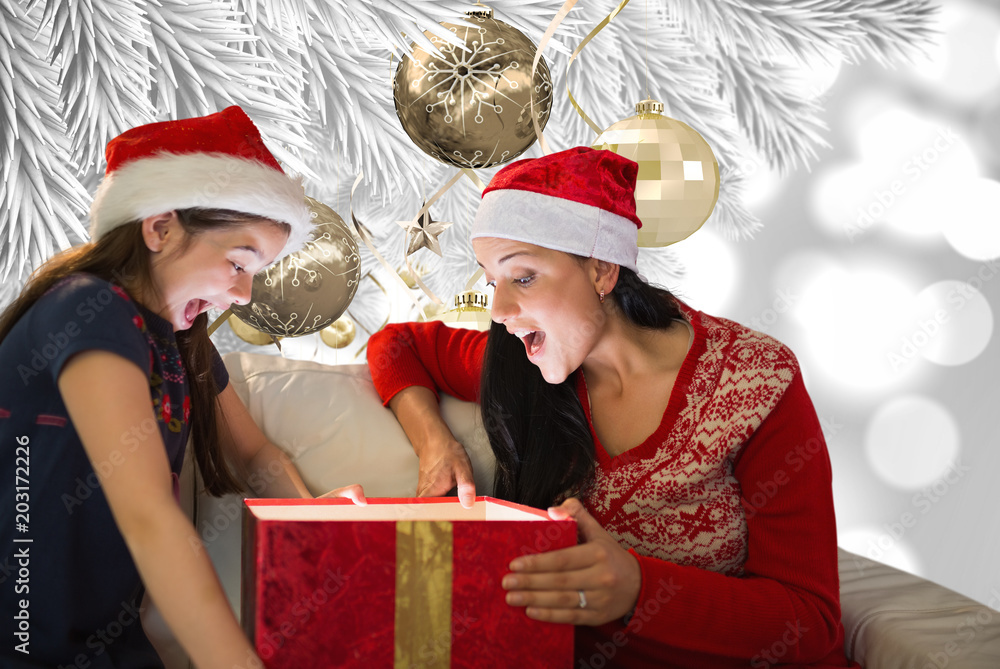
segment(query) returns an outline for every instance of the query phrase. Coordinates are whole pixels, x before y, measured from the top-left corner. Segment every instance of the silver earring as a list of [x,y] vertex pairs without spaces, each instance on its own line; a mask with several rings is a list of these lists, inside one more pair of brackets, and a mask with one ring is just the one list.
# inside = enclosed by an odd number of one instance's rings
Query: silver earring
[[601,290],[599,294],[599,299],[601,303],[603,303],[605,299],[605,291]]

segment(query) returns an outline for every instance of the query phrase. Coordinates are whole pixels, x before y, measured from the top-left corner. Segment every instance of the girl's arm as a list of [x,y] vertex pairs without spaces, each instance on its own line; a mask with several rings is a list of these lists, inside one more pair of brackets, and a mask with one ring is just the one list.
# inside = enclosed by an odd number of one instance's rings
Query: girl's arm
[[[290,458],[267,438],[257,425],[230,382],[217,397],[217,417],[220,428],[220,440],[223,453],[232,454],[241,459],[246,471],[246,483],[255,496],[285,498],[313,498]],[[349,497],[357,504],[366,504],[362,486],[355,484],[327,492],[323,497]]]
[[58,379],[58,386],[71,419],[97,475],[113,515],[151,598],[156,602],[173,633],[199,669],[228,669],[261,665],[237,622],[194,528],[178,506],[172,494],[171,474],[163,444],[158,432],[135,449],[121,440],[136,426],[155,420],[149,398],[148,378],[139,367],[122,357],[102,350],[89,350],[76,355],[65,364]]

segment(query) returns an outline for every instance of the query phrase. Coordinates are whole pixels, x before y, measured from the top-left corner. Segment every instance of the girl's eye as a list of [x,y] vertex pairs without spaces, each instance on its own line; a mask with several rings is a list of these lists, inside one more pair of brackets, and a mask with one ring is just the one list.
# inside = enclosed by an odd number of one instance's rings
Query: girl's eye
[[525,286],[529,285],[534,280],[535,276],[530,274],[529,276],[521,278],[515,279],[515,283],[521,286]]
[[496,281],[494,280],[492,281],[487,281],[486,284],[487,287],[495,289],[496,285]]
[[231,263],[236,271],[238,272],[236,273],[240,273],[244,271],[244,268],[235,263]]

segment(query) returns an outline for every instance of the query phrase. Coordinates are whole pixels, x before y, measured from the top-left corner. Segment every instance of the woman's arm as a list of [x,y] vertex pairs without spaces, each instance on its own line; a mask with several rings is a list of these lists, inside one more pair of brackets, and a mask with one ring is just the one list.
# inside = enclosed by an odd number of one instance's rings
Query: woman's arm
[[173,633],[198,667],[228,669],[259,661],[237,622],[194,528],[178,506],[172,494],[171,475],[163,444],[157,432],[137,449],[125,446],[122,436],[154,419],[146,375],[135,364],[111,352],[92,350],[75,355],[62,369],[57,383],[71,419],[97,475],[113,515],[152,599],[156,602]]
[[385,403],[394,412],[420,461],[417,496],[440,496],[457,486],[459,498],[463,506],[471,507],[474,502],[475,492],[471,463],[463,446],[455,438],[441,416],[437,394],[439,390],[467,401],[477,400],[482,356],[486,340],[485,332],[447,328],[440,322],[390,324],[370,338],[368,349],[369,368],[376,388]]
[[[220,440],[223,453],[232,454],[239,458],[245,466],[247,484],[254,495],[264,497],[287,498],[309,498],[313,497],[290,458],[267,438],[257,425],[230,382],[217,397],[217,416],[220,429]],[[357,504],[366,504],[362,486],[355,484],[328,492],[322,497],[349,497]]]
[[463,445],[458,441],[442,418],[438,399],[430,389],[420,386],[411,386],[401,391],[390,400],[389,405],[410,441],[419,460],[419,470],[417,496],[443,496],[456,486],[462,507],[471,508],[475,500],[475,486],[470,459]]

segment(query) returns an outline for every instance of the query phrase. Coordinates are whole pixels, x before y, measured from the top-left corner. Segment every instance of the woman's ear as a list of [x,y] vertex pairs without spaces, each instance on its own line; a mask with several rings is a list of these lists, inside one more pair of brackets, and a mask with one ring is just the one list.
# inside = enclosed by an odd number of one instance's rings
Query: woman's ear
[[155,253],[162,252],[173,236],[178,234],[179,224],[175,210],[148,217],[142,220],[141,225],[143,238],[147,247],[151,251]]
[[595,289],[597,293],[610,293],[616,285],[619,275],[620,265],[601,260],[596,260],[596,270],[594,276]]

